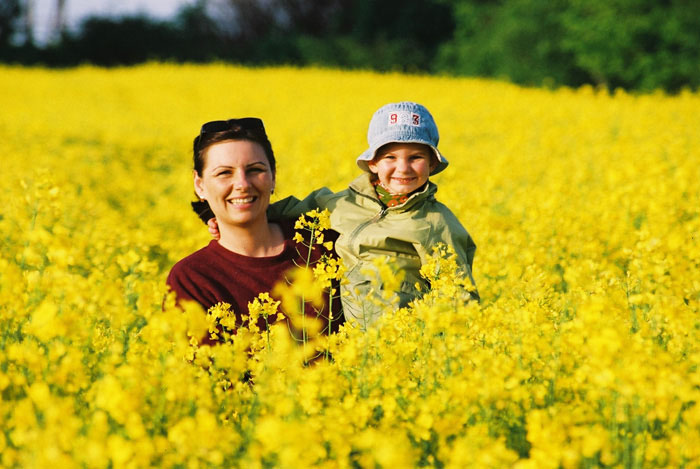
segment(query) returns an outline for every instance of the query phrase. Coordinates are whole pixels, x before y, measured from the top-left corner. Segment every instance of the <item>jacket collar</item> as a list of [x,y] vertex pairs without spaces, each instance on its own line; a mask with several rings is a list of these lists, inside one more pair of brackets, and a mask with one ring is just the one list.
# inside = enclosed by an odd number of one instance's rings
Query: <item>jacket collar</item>
[[[434,198],[434,195],[437,191],[437,185],[429,180],[424,189],[411,195],[405,203],[394,207],[389,207],[388,210],[400,212],[409,210],[422,201]],[[368,198],[374,201],[377,205],[383,206],[377,195],[373,185],[370,180],[370,173],[363,173],[350,183],[349,188],[360,195]]]

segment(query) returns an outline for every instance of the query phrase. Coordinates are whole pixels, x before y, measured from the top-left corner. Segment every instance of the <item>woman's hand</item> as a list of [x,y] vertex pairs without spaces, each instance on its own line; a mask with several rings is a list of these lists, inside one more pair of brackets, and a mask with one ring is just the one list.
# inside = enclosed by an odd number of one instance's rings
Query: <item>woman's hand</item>
[[218,224],[216,220],[216,218],[210,218],[207,223],[208,227],[208,231],[209,231],[212,237],[212,238],[217,240],[220,239],[220,233],[218,228]]

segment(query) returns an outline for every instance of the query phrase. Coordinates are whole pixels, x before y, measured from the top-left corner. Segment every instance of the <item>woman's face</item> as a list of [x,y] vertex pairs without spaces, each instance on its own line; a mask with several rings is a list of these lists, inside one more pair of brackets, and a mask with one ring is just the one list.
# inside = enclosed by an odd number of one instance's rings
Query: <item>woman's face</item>
[[194,184],[197,195],[208,202],[220,225],[247,226],[266,221],[266,212],[271,194],[274,188],[275,178],[263,149],[258,143],[245,140],[226,140],[212,145],[204,150],[204,166],[201,177],[195,171],[194,176]]

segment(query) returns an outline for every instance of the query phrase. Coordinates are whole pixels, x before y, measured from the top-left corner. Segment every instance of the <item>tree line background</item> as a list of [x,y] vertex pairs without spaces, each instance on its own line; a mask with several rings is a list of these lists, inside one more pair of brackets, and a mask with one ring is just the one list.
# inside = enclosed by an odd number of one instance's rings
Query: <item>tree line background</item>
[[700,0],[262,0],[200,0],[184,7],[170,20],[157,20],[146,16],[88,17],[73,31],[68,31],[61,16],[67,0],[56,0],[57,10],[54,35],[46,44],[37,44],[33,35],[29,0],[1,0],[0,5],[0,63],[64,67],[87,63],[105,66],[131,65],[147,61],[195,62],[224,61],[250,65],[308,65],[500,78],[528,86],[579,86],[584,84],[643,91],[660,88],[673,93],[685,88],[697,89],[700,82]]

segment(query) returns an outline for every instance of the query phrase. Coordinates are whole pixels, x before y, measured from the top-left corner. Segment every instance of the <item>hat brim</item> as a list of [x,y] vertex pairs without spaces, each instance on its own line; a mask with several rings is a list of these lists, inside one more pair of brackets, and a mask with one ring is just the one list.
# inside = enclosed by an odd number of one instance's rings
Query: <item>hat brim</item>
[[[438,161],[436,167],[431,170],[430,174],[431,176],[437,174],[445,169],[449,163],[448,161],[437,148],[423,141],[401,141],[396,143],[417,143],[429,146],[433,151]],[[359,168],[366,172],[371,172],[369,168],[368,163],[374,159],[377,150],[386,143],[385,143],[376,147],[371,147],[366,150],[357,158],[356,162]],[[392,143],[394,142],[387,142]]]

